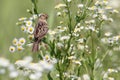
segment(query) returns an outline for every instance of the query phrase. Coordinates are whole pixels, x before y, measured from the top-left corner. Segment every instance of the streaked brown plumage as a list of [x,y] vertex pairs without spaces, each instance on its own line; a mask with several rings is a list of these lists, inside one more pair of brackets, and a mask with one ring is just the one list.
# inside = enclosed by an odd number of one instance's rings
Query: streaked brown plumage
[[34,34],[34,41],[32,49],[32,52],[37,52],[39,49],[39,44],[42,38],[44,38],[44,37],[47,33],[48,32],[48,28],[47,21],[46,21],[48,17],[48,15],[46,14],[41,14],[39,18],[38,17],[38,21],[35,27]]

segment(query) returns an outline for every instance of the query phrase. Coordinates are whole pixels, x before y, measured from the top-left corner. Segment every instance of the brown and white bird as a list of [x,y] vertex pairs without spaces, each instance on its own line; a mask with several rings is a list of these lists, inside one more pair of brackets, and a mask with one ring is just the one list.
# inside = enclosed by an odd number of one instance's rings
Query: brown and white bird
[[39,49],[39,42],[40,44],[42,37],[43,39],[46,34],[47,34],[48,30],[48,26],[47,22],[48,16],[47,14],[40,14],[39,19],[38,17],[38,21],[35,27],[34,34],[34,42],[33,43],[32,52],[37,52]]

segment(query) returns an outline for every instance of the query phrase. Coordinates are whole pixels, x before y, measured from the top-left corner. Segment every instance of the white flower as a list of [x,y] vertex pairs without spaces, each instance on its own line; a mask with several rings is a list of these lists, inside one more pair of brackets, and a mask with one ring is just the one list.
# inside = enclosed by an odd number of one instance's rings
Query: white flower
[[93,26],[89,26],[88,29],[94,31],[95,31],[95,27]]
[[14,46],[10,46],[9,49],[9,50],[11,53],[15,52],[15,47]]
[[0,66],[4,67],[8,67],[10,64],[9,60],[1,57],[0,60]]
[[67,0],[67,2],[71,2],[73,0]]
[[29,62],[24,60],[19,60],[14,63],[17,65],[17,66],[19,70],[23,70],[28,69]]
[[55,35],[57,33],[53,30],[49,30],[48,33],[52,35]]
[[82,4],[78,4],[77,8],[78,7],[79,8],[83,8],[84,5]]
[[42,58],[46,61],[50,61],[50,56],[48,55],[46,55]]
[[37,15],[35,14],[31,17],[34,19],[38,18],[37,17]]
[[30,80],[40,80],[40,79],[42,75],[42,73],[41,72],[37,72],[37,73],[30,74],[29,76]]
[[11,63],[8,67],[8,69],[11,73],[11,71],[15,71],[15,66],[12,64]]
[[59,4],[55,6],[56,9],[60,9],[62,7],[66,7],[66,5],[64,4]]
[[28,39],[31,40],[35,39],[34,38],[34,35],[28,35]]
[[71,59],[76,59],[76,56],[71,56],[67,58],[70,59],[73,60]]
[[54,67],[52,63],[48,63],[47,61],[40,61],[39,63],[42,67],[44,69],[49,71],[53,69],[53,67]]
[[53,64],[57,63],[57,59],[53,58],[52,57],[51,63]]
[[9,76],[10,78],[14,78],[18,77],[18,72],[17,71],[14,71],[10,72]]
[[23,45],[24,45],[26,41],[25,38],[20,38],[19,41],[20,44]]
[[84,39],[82,38],[81,38],[77,40],[79,43],[84,43]]
[[113,13],[119,13],[119,11],[115,10],[113,10]]
[[108,20],[107,16],[103,14],[101,18],[104,20]]
[[76,32],[80,32],[82,30],[79,28],[75,28],[74,30],[75,34]]
[[31,61],[32,63],[33,59],[31,56],[28,56],[24,57],[23,61],[24,60],[30,63]]
[[19,21],[23,21],[27,19],[26,17],[23,17],[19,18]]
[[42,72],[44,70],[39,63],[30,63],[28,66],[29,69],[33,72]]
[[83,50],[84,49],[84,45],[79,44],[77,45],[78,49]]
[[21,31],[26,32],[26,28],[23,24],[21,27]]
[[34,28],[32,27],[28,27],[28,28],[27,32],[31,34],[33,34],[34,30]]
[[57,12],[57,16],[61,16],[63,14],[61,12]]
[[98,8],[96,6],[92,6],[92,7],[87,8],[90,10],[96,10]]
[[64,45],[62,43],[58,42],[57,45],[59,48],[63,47]]
[[108,71],[109,73],[116,72],[116,73],[119,72],[115,69],[110,69],[112,68],[108,69]]
[[96,18],[98,17],[98,14],[92,14],[94,15],[91,17]]
[[18,39],[16,38],[14,38],[12,42],[14,44],[12,45],[17,45],[18,43]]
[[90,78],[88,74],[84,74],[83,77],[84,80],[90,80]]
[[108,18],[108,21],[113,22],[113,19],[112,18]]
[[67,40],[71,37],[69,36],[63,36],[59,39],[62,40],[60,41]]
[[108,37],[112,35],[112,33],[110,32],[106,32],[104,35]]
[[32,26],[32,21],[30,20],[26,21],[25,20],[26,26]]
[[102,37],[101,42],[106,43],[107,43],[108,39],[107,41],[107,38],[103,38]]
[[73,63],[80,65],[82,65],[80,61],[76,60],[72,60]]
[[108,80],[116,80],[112,77],[108,77]]
[[17,46],[17,51],[23,51],[25,49],[21,46]]

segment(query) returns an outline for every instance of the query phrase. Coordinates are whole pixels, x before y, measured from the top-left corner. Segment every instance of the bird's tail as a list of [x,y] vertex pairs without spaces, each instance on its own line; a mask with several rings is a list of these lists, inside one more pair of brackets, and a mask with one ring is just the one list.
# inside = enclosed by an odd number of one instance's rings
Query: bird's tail
[[39,42],[35,42],[33,43],[32,52],[37,52],[39,49]]

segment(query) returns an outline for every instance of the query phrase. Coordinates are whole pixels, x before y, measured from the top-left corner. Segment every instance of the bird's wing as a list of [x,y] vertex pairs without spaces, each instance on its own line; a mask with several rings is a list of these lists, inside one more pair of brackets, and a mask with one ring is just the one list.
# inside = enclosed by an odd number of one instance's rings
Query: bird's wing
[[48,30],[47,23],[46,23],[42,21],[38,22],[38,23],[35,28],[34,35],[35,38],[41,39],[47,34]]

